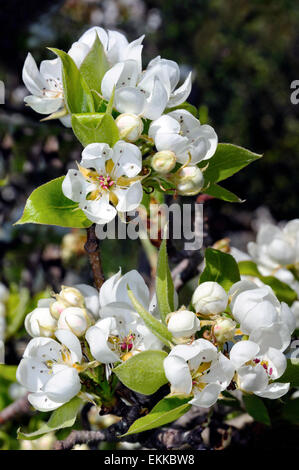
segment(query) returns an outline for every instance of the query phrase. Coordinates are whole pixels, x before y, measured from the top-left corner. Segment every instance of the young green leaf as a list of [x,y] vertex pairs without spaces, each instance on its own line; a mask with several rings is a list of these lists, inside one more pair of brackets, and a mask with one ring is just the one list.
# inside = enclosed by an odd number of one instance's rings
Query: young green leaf
[[90,89],[101,93],[101,85],[102,79],[104,75],[109,68],[109,64],[102,44],[97,34],[92,47],[82,63],[79,69],[82,75]]
[[32,440],[36,439],[45,434],[61,429],[70,427],[74,425],[80,406],[81,408],[82,400],[75,396],[72,400],[66,403],[54,411],[51,416],[48,422],[43,424],[37,431],[30,433],[25,433],[18,429],[17,435],[18,439]]
[[141,317],[145,324],[158,338],[161,341],[167,346],[169,346],[170,342],[173,340],[172,335],[164,324],[163,324],[158,320],[141,305],[136,298],[133,293],[128,286],[128,295],[131,301],[134,308],[139,315]]
[[91,143],[104,142],[112,147],[119,139],[119,132],[112,115],[101,113],[89,113],[87,114],[72,114],[72,127],[75,134],[78,139],[84,147]]
[[140,353],[132,357],[115,368],[113,370],[121,382],[126,386],[132,390],[145,395],[150,395],[154,393],[162,386],[167,383],[167,379],[165,375],[163,364],[164,360],[167,356],[167,353],[163,351],[153,350],[141,352]]
[[200,277],[200,284],[207,281],[214,281],[218,283],[227,291],[229,290],[232,285],[240,280],[240,275],[237,262],[235,260],[232,256],[228,254],[212,248],[207,248],[205,252],[205,268]]
[[190,397],[179,395],[168,395],[159,402],[154,407],[149,414],[135,421],[131,426],[128,431],[125,435],[128,435],[142,432],[156,428],[162,426],[178,419],[189,410],[191,406],[188,402],[190,401]]
[[271,422],[269,414],[267,409],[262,399],[258,397],[255,395],[244,395],[243,398],[246,410],[255,420],[269,426],[271,425]]
[[174,311],[174,286],[169,267],[168,260],[166,239],[164,239],[161,244],[158,257],[157,269],[156,286],[156,290],[157,300],[161,317],[164,322],[167,314]]
[[241,261],[238,263],[239,269],[241,275],[246,275],[260,278],[261,275],[257,267],[256,263],[252,262],[254,261],[247,260],[245,261]]
[[200,167],[208,166],[204,173],[205,184],[211,183],[210,184],[219,182],[226,179],[239,171],[255,160],[259,159],[262,155],[254,153],[246,149],[232,144],[222,143],[218,144],[216,152],[212,158],[207,161],[202,161],[199,165]]
[[48,48],[53,52],[61,59],[62,65],[62,76],[64,92],[64,97],[69,114],[76,113],[94,112],[94,103],[92,94],[85,80],[71,57],[63,51],[53,48]]
[[23,214],[21,218],[15,224],[35,223],[38,224],[55,225],[63,227],[82,228],[87,228],[93,224],[86,217],[81,209],[78,209],[78,204],[73,202],[64,196],[62,189],[62,184],[64,177],[60,177],[49,182],[35,189],[27,200]]
[[240,203],[243,202],[238,196],[226,189],[222,187],[215,183],[208,186],[205,190],[205,188],[201,191],[204,193],[219,199],[229,202],[236,202]]

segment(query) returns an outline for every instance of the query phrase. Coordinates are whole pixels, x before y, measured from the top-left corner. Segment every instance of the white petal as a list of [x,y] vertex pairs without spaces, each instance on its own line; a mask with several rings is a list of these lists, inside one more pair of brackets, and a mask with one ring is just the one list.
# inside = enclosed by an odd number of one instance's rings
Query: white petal
[[103,363],[113,363],[121,360],[120,359],[119,356],[110,349],[107,343],[106,333],[101,327],[106,320],[112,320],[107,318],[99,322],[94,326],[90,327],[87,331],[85,336],[90,348],[91,353],[95,359]]
[[88,54],[90,50],[90,49],[86,44],[78,42],[74,42],[68,52],[68,54],[73,60],[79,69],[81,65],[85,58]]
[[137,146],[133,144],[122,141],[118,141],[115,145],[113,149],[113,156],[114,168],[111,176],[117,178],[124,175],[130,178],[137,176],[140,172],[142,168],[142,157],[141,152]]
[[112,94],[114,87],[117,83],[123,71],[125,66],[125,62],[121,62],[116,64],[110,69],[106,72],[102,80],[101,87],[102,94],[106,100],[109,100]]
[[78,394],[81,388],[80,378],[76,369],[71,367],[65,366],[66,367],[59,372],[53,374],[45,385],[43,390],[48,396],[52,400],[63,403],[68,402],[72,398]]
[[75,285],[75,288],[79,290],[82,294],[84,297],[84,302],[87,309],[91,312],[94,317],[94,318],[98,318],[99,314],[99,294],[98,290],[91,286],[84,284],[77,284],[79,285]]
[[49,371],[47,367],[43,363],[40,359],[32,358],[23,358],[20,363],[17,369],[16,377],[19,383],[22,385],[28,390],[32,392],[37,392],[41,390],[44,384],[48,381],[49,377]]
[[197,406],[204,408],[207,408],[211,406],[216,403],[217,400],[221,391],[221,389],[220,385],[213,383],[211,383],[204,387],[204,389],[200,392],[195,394],[194,398],[188,402],[192,405]]
[[38,393],[32,393],[28,395],[28,400],[31,404],[36,410],[44,412],[48,411],[52,411],[56,409],[61,406],[62,406],[63,403],[59,402],[54,401],[56,400],[51,400],[46,393],[42,392]]
[[116,302],[124,302],[131,306],[132,306],[131,302],[128,296],[127,285],[132,291],[137,300],[146,308],[148,308],[149,302],[149,290],[142,276],[135,270],[132,270],[127,273],[121,277],[115,286],[114,296]]
[[60,108],[63,104],[63,100],[60,98],[50,98],[42,97],[31,95],[25,97],[24,100],[26,104],[30,106],[33,110],[41,114],[51,114],[59,110]]
[[85,188],[86,184],[85,180],[83,176],[79,170],[69,170],[62,183],[62,191],[65,196],[69,199],[75,202],[79,202],[86,197],[86,192]]
[[191,393],[192,387],[192,380],[190,372],[188,365],[184,359],[180,357],[173,355],[169,355],[164,361],[164,366],[165,374],[167,378],[171,385],[172,392],[181,393],[187,395]]
[[109,194],[105,195],[105,193],[100,199],[96,200],[86,200],[81,202],[79,206],[87,216],[89,220],[98,224],[105,224],[109,222],[115,218],[117,212],[113,206],[109,204]]
[[268,377],[266,372],[260,364],[255,366],[243,366],[238,369],[238,374],[240,382],[240,388],[248,392],[263,391],[267,387],[268,383]]
[[296,326],[296,322],[295,317],[292,311],[289,307],[285,302],[282,302],[281,304],[280,317],[281,321],[287,326],[288,326],[290,334],[293,332]]
[[267,398],[270,399],[277,399],[281,397],[286,394],[289,390],[290,384],[288,383],[280,383],[276,382],[278,383],[273,383],[268,385],[262,392],[255,392],[255,394],[261,397]]
[[104,282],[100,290],[99,298],[100,302],[100,306],[102,307],[111,302],[116,302],[117,300],[115,294],[115,286],[121,277],[121,269],[119,269],[119,271]]
[[191,91],[192,83],[192,72],[190,72],[187,77],[184,83],[172,93],[168,102],[168,107],[174,107],[179,105],[186,101]]
[[212,363],[209,373],[204,375],[203,382],[210,383],[217,383],[221,386],[221,390],[225,390],[230,383],[233,377],[235,372],[235,368],[233,363],[221,353],[220,353],[217,360]]
[[282,376],[282,375],[285,371],[287,366],[287,362],[286,357],[282,352],[274,348],[270,347],[266,353],[264,357],[264,359],[268,360],[269,364],[268,369],[268,373],[270,373],[270,369],[272,368],[273,369],[272,374],[270,374],[272,380],[275,380]]
[[80,342],[78,338],[70,331],[62,329],[58,329],[55,334],[57,338],[62,344],[68,348],[71,353],[73,363],[80,363],[82,358],[82,352]]
[[23,357],[29,357],[38,358],[42,360],[42,361],[47,360],[59,360],[60,356],[61,345],[56,341],[49,338],[39,337],[37,338],[33,338],[28,344],[24,352]]
[[23,67],[22,76],[23,81],[27,89],[34,95],[38,96],[42,96],[42,90],[47,87],[47,83],[39,71],[37,67],[36,63],[34,59],[30,53],[28,53]]
[[230,359],[231,361],[237,369],[247,362],[251,360],[258,355],[260,349],[258,345],[252,341],[240,341],[233,346],[230,352]]
[[159,78],[155,76],[153,87],[150,96],[146,99],[146,103],[145,108],[143,112],[143,116],[147,118],[152,120],[156,119],[161,116],[167,104],[168,97],[167,92],[163,84]]
[[262,327],[258,329],[252,331],[250,335],[250,340],[254,341],[260,345],[260,354],[264,353],[271,347],[283,351],[289,346],[291,338],[288,327],[282,323],[274,323],[268,326]]
[[86,44],[90,48],[91,48],[95,40],[97,34],[105,50],[107,48],[108,42],[108,37],[107,33],[103,28],[96,26],[90,28],[79,38],[78,42]]
[[56,59],[49,60],[45,60],[40,63],[40,72],[43,77],[47,79],[47,78],[51,78],[55,80],[56,81],[61,81],[62,79],[62,67],[60,58],[56,58]]
[[117,211],[121,212],[125,212],[132,211],[137,208],[140,204],[142,200],[143,196],[143,191],[141,182],[137,182],[132,184],[129,188],[125,189],[117,188],[114,191],[118,199],[118,203],[116,207]]
[[127,86],[116,89],[115,94],[115,106],[117,110],[121,113],[129,113],[139,115],[143,113],[145,106],[146,102],[144,94],[138,89],[139,88]]
[[[245,314],[241,320],[241,326],[242,332],[246,334],[250,334],[253,330],[268,326],[277,320],[277,311],[273,304],[268,301],[263,301],[258,303],[257,303],[255,307],[250,309],[247,314]],[[236,309],[235,306],[234,313]]]
[[180,127],[179,122],[170,115],[171,113],[164,115],[153,121],[150,125],[148,134],[150,138],[151,138],[155,139],[157,134],[160,133],[165,134],[163,133],[170,134],[178,134],[180,131]]
[[123,302],[112,302],[104,306],[100,309],[100,317],[103,318],[114,317],[118,320],[120,320],[125,324],[129,323],[135,320],[136,316],[136,314],[132,307],[127,302],[126,304],[124,300]]

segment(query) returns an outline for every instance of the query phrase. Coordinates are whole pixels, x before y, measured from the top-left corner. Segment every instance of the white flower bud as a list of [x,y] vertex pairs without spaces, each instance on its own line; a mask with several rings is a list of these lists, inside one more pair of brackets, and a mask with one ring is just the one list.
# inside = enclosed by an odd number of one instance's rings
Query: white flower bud
[[213,331],[216,338],[219,343],[224,343],[233,339],[236,329],[236,322],[229,318],[218,318],[214,326],[214,330]]
[[63,286],[57,300],[64,302],[69,306],[78,307],[82,307],[84,304],[84,298],[80,291],[78,289],[71,287],[65,287]]
[[152,158],[151,165],[154,170],[162,174],[166,174],[170,172],[175,166],[176,162],[176,156],[174,152],[166,150],[155,153]]
[[51,302],[50,309],[51,314],[57,321],[59,317],[64,309],[68,307],[68,304],[59,300],[58,301],[54,301],[52,304]]
[[200,322],[196,316],[192,311],[184,310],[180,310],[169,314],[168,324],[167,325],[168,329],[172,334],[175,338],[189,337],[193,335],[197,331],[200,329]]
[[134,142],[139,139],[142,133],[143,129],[143,123],[141,118],[137,115],[128,113],[125,113],[118,116],[115,121],[120,133],[120,138],[126,140],[130,142]]
[[57,322],[52,316],[50,312],[49,308],[37,308],[27,315],[25,319],[25,328],[29,335],[33,337],[37,337],[41,336],[46,337],[52,337],[57,327]]
[[217,282],[209,281],[201,284],[197,287],[193,295],[192,299],[192,303],[196,311],[204,315],[215,315],[224,312],[227,306],[228,302],[228,296],[224,289]]
[[179,171],[175,178],[178,192],[180,195],[190,196],[198,194],[203,187],[204,183],[204,178],[202,173],[200,169],[196,166],[186,166]]
[[0,302],[6,302],[7,298],[8,300],[9,295],[9,291],[8,289],[4,284],[0,283]]
[[60,316],[58,320],[58,329],[67,329],[79,337],[83,336],[90,324],[88,317],[84,309],[76,307],[69,307],[64,309]]

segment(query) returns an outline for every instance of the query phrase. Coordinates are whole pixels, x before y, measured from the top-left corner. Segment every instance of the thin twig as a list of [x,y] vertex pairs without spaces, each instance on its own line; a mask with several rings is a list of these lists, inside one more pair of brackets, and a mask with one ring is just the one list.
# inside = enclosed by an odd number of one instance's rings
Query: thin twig
[[32,409],[27,397],[28,397],[28,393],[26,395],[17,400],[10,405],[3,409],[0,413],[0,425],[4,424],[9,421],[13,420],[19,417],[24,415],[28,415],[32,413]]
[[99,241],[95,233],[95,224],[87,229],[87,240],[84,246],[85,250],[88,255],[90,263],[92,268],[94,279],[94,283],[98,290],[100,289],[105,280],[103,273],[101,260],[99,246]]

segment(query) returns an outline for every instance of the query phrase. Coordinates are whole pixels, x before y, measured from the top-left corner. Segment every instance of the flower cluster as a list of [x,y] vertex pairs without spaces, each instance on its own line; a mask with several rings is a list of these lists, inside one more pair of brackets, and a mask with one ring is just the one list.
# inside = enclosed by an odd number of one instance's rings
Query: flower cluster
[[166,350],[168,354],[163,363],[164,372],[171,388],[171,393],[190,396],[190,404],[202,407],[211,407],[226,389],[239,389],[243,392],[274,399],[283,396],[289,390],[289,384],[277,382],[286,369],[286,359],[284,352],[289,345],[295,325],[294,316],[287,305],[278,301],[271,288],[267,286],[260,287],[248,280],[236,282],[227,293],[220,284],[213,281],[204,282],[195,289],[192,298],[192,311],[183,306],[178,308],[174,298],[175,311],[168,314],[164,321],[171,338],[167,346],[161,342],[161,335],[152,321],[146,324],[128,293],[129,288],[139,306],[162,327],[155,295],[151,300],[148,288],[136,270],[123,275],[119,272],[104,282],[99,293],[94,288],[84,285],[63,288],[59,294],[53,294],[53,298],[39,301],[38,307],[26,317],[25,324],[27,331],[33,338],[28,344],[17,372],[18,381],[30,391],[29,400],[35,408],[42,411],[56,409],[76,395],[95,401],[97,397],[96,389],[84,395],[84,378],[89,371],[104,365],[107,377],[111,377],[111,368],[128,361],[141,352]]
[[[215,153],[218,141],[214,128],[208,125],[201,125],[200,121],[185,108],[184,104],[191,91],[191,71],[180,85],[180,70],[177,63],[159,56],[150,61],[144,70],[142,63],[142,47],[143,36],[130,43],[123,34],[115,31],[106,31],[99,27],[93,27],[87,31],[73,44],[68,52],[68,57],[80,71],[84,69],[89,57],[99,44],[103,53],[101,67],[101,72],[92,70],[98,91],[90,89],[100,102],[102,115],[111,105],[119,140],[111,148],[100,132],[85,147],[82,153],[82,160],[76,169],[69,170],[61,189],[66,197],[77,203],[88,219],[97,224],[106,224],[118,214],[123,218],[125,213],[135,210],[139,206],[143,196],[143,186],[157,189],[161,191],[175,191],[178,195],[197,195],[204,187],[203,169],[196,166],[199,162],[210,159]],[[25,102],[37,112],[50,115],[46,119],[59,118],[67,126],[73,125],[71,118],[73,113],[66,100],[67,78],[62,79],[62,70],[64,66],[60,58],[42,61],[39,70],[32,56],[28,54],[23,70],[23,81],[31,94],[25,98]]]

